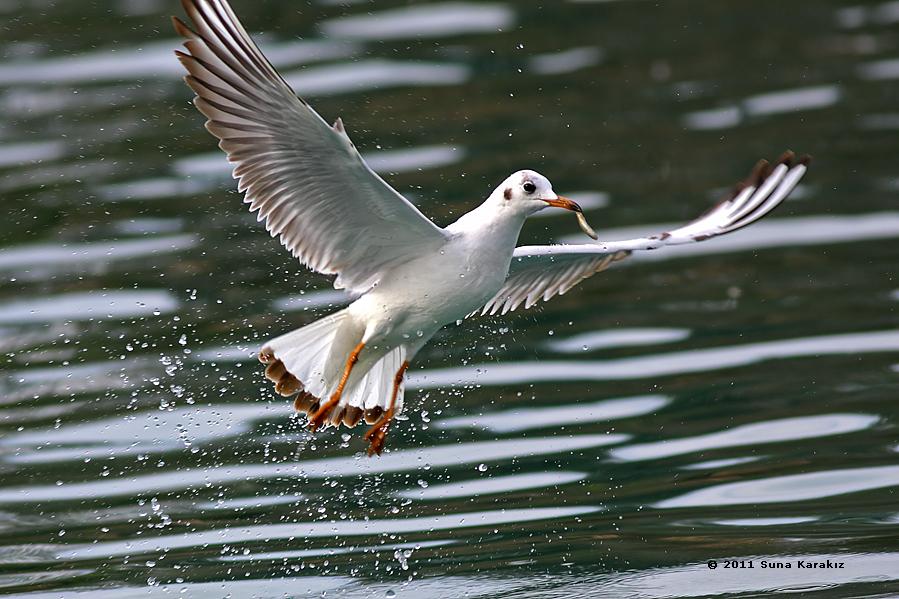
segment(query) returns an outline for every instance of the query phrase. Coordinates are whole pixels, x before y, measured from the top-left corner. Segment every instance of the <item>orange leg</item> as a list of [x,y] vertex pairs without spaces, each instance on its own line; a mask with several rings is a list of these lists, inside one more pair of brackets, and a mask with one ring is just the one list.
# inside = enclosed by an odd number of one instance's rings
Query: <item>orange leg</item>
[[366,344],[361,341],[353,350],[348,357],[343,374],[336,389],[327,402],[326,402],[310,417],[308,427],[313,433],[324,423],[330,413],[331,409],[339,403],[345,386],[354,366],[357,362],[360,353]]
[[406,371],[409,365],[409,361],[404,361],[395,376],[393,389],[390,401],[387,409],[382,416],[369,430],[365,435],[365,439],[369,441],[370,445],[368,451],[369,456],[376,454],[380,456],[382,452],[389,426],[395,411],[395,404],[399,389],[404,377]]

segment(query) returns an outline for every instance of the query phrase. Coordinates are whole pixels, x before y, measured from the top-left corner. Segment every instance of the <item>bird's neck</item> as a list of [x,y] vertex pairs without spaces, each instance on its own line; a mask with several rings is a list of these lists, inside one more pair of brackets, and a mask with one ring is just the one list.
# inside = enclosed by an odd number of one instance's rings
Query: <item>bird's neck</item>
[[513,250],[527,215],[504,206],[495,202],[491,197],[484,203],[461,217],[447,228],[450,232],[468,235],[473,235],[485,240],[489,239],[497,248],[507,246]]

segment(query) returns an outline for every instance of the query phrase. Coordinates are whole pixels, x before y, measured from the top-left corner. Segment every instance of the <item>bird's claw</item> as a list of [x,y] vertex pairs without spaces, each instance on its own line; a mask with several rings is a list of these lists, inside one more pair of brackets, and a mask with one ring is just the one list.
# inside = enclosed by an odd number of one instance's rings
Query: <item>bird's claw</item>
[[309,416],[307,427],[308,430],[313,433],[317,432],[323,425],[327,416],[319,411],[313,415]]
[[365,434],[364,438],[369,441],[369,446],[367,452],[369,457],[376,455],[381,456],[386,440],[388,425],[384,425],[383,427],[375,426]]

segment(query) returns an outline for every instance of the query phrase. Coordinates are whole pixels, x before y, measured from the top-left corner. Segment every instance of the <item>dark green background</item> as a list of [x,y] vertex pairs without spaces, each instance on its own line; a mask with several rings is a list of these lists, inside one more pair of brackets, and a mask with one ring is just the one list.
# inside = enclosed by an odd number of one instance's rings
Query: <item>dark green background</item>
[[[477,319],[443,330],[414,364],[405,421],[393,429],[384,458],[364,459],[361,431],[326,431],[311,441],[249,356],[264,340],[328,312],[327,306],[281,311],[284,297],[328,288],[328,281],[301,268],[246,213],[169,53],[178,45],[167,18],[181,10],[174,0],[0,1],[0,196],[4,205],[0,259],[0,593],[54,597],[270,597],[295,596],[384,597],[664,597],[804,591],[808,596],[875,596],[899,592],[899,439],[897,435],[899,260],[899,62],[899,24],[895,2],[516,2],[488,4],[503,31],[452,30],[435,36],[349,40],[335,32],[332,19],[412,6],[403,2],[321,3],[234,0],[234,8],[286,73],[332,74],[354,63],[368,74],[420,63],[454,66],[464,82],[406,84],[304,94],[327,120],[341,116],[363,154],[436,146],[448,160],[388,166],[383,174],[442,226],[475,205],[514,169],[535,168],[550,178],[559,192],[592,201],[588,217],[604,239],[633,233],[618,228],[686,221],[702,211],[756,162],[789,148],[816,156],[811,171],[791,201],[742,236],[741,251],[726,240],[619,266],[539,308],[500,319]],[[521,241],[585,240],[568,214],[530,221]],[[518,365],[500,384],[424,388],[427,375],[447,377]],[[541,56],[576,49],[589,59],[580,69],[554,74],[540,72]],[[552,343],[605,329],[615,336],[568,353]],[[796,559],[845,561],[842,570],[796,570]],[[707,560],[754,559],[755,569],[708,569]],[[331,56],[305,66],[300,37]],[[761,570],[761,560],[792,562],[791,570]],[[205,172],[182,160],[210,154]],[[696,128],[709,114],[725,118],[715,128]],[[453,14],[471,15],[471,5],[454,4]]]

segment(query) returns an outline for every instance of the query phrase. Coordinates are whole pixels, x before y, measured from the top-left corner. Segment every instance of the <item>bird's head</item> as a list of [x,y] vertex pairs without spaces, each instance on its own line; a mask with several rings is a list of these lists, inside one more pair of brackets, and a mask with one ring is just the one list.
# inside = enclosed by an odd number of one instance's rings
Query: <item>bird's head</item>
[[508,177],[492,194],[496,201],[505,208],[520,212],[527,216],[549,207],[561,208],[574,212],[577,216],[580,227],[590,238],[597,239],[596,234],[587,222],[580,206],[575,202],[567,198],[557,195],[553,190],[550,181],[542,175],[532,170],[521,170]]

